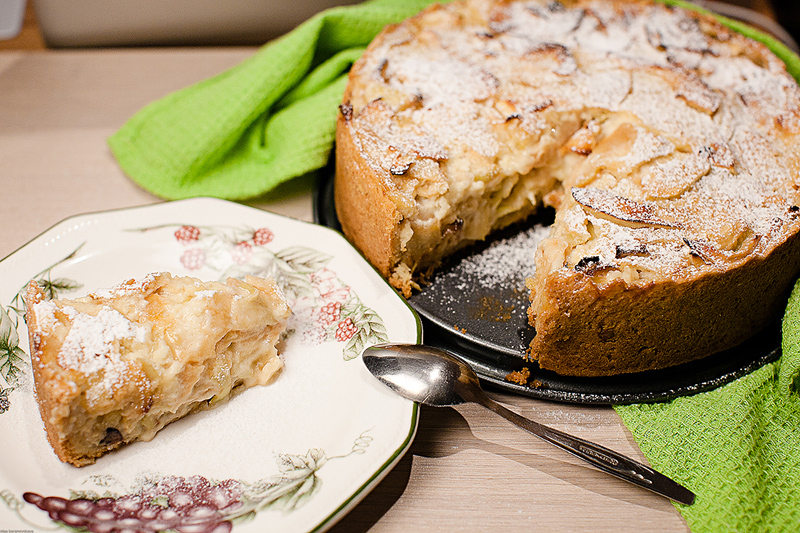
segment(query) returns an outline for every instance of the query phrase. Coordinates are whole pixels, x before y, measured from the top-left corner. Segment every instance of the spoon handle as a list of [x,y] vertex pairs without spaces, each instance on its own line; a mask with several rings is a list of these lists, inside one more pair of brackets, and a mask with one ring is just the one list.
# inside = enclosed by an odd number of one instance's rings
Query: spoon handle
[[484,395],[480,395],[475,401],[523,429],[584,460],[605,472],[642,487],[680,503],[690,505],[694,502],[695,496],[691,491],[664,475],[643,464],[607,448],[549,427],[521,416]]

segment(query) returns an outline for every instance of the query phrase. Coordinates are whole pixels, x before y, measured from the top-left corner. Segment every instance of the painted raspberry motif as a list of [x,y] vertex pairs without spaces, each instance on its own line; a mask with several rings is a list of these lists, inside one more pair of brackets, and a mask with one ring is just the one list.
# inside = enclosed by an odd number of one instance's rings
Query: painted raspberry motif
[[328,326],[337,322],[341,315],[341,310],[342,306],[341,302],[329,302],[320,308],[319,312],[318,321],[322,326]]
[[197,227],[188,225],[184,225],[174,232],[176,239],[183,244],[187,244],[198,240],[200,235],[200,231]]
[[203,249],[198,248],[194,248],[184,252],[180,259],[181,264],[189,270],[197,270],[203,267],[206,261],[206,255]]
[[253,240],[254,244],[259,246],[266,245],[274,239],[274,233],[270,229],[266,228],[258,228],[253,234]]
[[351,339],[358,329],[352,319],[349,317],[340,322],[337,327],[335,335],[336,341],[343,342]]
[[230,252],[234,262],[241,265],[249,262],[253,255],[252,246],[248,242],[240,242],[233,247]]
[[311,282],[316,297],[321,300],[330,301],[338,301],[342,302],[347,300],[349,296],[350,287],[342,283],[335,272],[327,268],[323,268],[311,275]]
[[[247,276],[272,277],[282,289],[293,310],[293,320],[304,324],[293,331],[301,331],[302,343],[319,344],[330,342],[342,342],[342,355],[345,360],[355,360],[367,345],[388,341],[386,329],[380,316],[362,302],[349,285],[343,282],[336,271],[328,266],[334,256],[299,244],[276,251],[270,248],[275,244],[276,235],[270,227],[257,225],[240,227],[222,226],[196,226],[190,223],[169,225],[169,231],[185,248],[181,249],[180,263],[189,270],[217,271],[221,281],[229,277],[241,279]],[[159,229],[165,226],[157,226],[141,230]]]

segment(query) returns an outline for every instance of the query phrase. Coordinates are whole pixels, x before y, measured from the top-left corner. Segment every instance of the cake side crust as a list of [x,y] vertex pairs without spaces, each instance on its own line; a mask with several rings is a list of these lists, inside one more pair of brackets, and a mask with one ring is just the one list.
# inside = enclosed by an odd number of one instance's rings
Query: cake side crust
[[[400,257],[399,227],[402,217],[388,185],[374,168],[359,155],[362,151],[354,140],[349,120],[345,114],[340,113],[337,120],[336,141],[336,171],[334,195],[337,215],[345,235],[364,255],[371,264],[386,278],[390,278]],[[392,283],[408,297],[413,286],[410,275],[404,278],[397,276]]]
[[598,288],[590,276],[573,270],[562,269],[551,272],[544,283],[534,289],[548,302],[538,306],[539,314],[529,316],[537,331],[530,347],[530,359],[538,361],[540,367],[562,375],[597,377],[665,368],[689,362],[736,346],[781,317],[790,290],[797,277],[797,265],[800,261],[800,234],[795,233],[769,255],[760,255],[725,271],[708,273],[689,282],[667,282],[629,289],[621,280]]

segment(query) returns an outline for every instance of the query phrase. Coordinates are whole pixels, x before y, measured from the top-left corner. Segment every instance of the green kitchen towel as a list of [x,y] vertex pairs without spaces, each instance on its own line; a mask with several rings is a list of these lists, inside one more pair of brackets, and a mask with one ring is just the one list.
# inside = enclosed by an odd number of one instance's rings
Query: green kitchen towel
[[[281,183],[325,166],[333,146],[336,114],[346,83],[346,73],[367,45],[386,24],[397,22],[422,10],[432,0],[372,0],[362,4],[334,8],[321,12],[281,38],[266,45],[242,63],[219,75],[169,95],[147,106],[135,115],[109,139],[109,144],[123,171],[142,187],[163,198],[175,199],[199,196],[211,196],[234,200],[244,200],[262,195]],[[726,24],[767,44],[784,61],[795,76],[800,75],[800,60],[780,43],[740,23],[720,18]],[[700,9],[680,0],[661,0],[665,3]]]
[[787,532],[800,530],[800,281],[790,297],[783,323],[782,357],[752,373],[711,391],[662,403],[621,406],[615,407],[653,467],[680,482],[696,493],[697,497],[693,506],[676,504],[694,533],[713,532]]
[[131,118],[108,142],[121,167],[128,176],[150,192],[167,199],[208,196],[239,200],[255,197],[292,178],[320,168],[326,164],[334,141],[335,119],[350,66],[385,25],[399,21],[421,11],[431,0],[373,0],[361,4],[334,8],[321,12],[282,37],[264,46],[244,62],[214,77],[167,96],[147,106]]

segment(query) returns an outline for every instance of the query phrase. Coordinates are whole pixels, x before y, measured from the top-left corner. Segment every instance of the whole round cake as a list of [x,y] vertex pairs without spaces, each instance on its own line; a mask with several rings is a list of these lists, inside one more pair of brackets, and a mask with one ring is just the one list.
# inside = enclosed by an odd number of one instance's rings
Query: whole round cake
[[543,368],[567,375],[598,376],[641,371],[685,363],[737,345],[781,314],[790,288],[800,272],[800,90],[783,63],[763,45],[730,30],[709,16],[655,2],[598,0],[556,1],[469,0],[434,6],[380,33],[351,71],[337,126],[335,197],[337,212],[345,234],[395,287],[408,296],[447,256],[549,205],[557,212],[549,236],[530,252],[530,321],[536,332],[528,356]]

